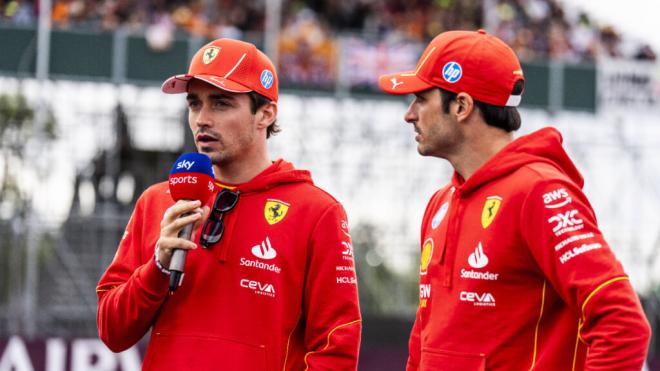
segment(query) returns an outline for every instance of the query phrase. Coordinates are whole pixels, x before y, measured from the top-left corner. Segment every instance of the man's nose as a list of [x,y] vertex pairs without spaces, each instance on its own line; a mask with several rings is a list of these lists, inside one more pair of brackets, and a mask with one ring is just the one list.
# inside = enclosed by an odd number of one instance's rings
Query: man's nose
[[204,107],[202,107],[195,118],[195,125],[198,127],[205,127],[209,126],[213,123],[212,122],[209,110]]
[[404,120],[409,123],[413,124],[418,121],[418,116],[414,106],[414,102],[412,102],[409,106],[404,116]]

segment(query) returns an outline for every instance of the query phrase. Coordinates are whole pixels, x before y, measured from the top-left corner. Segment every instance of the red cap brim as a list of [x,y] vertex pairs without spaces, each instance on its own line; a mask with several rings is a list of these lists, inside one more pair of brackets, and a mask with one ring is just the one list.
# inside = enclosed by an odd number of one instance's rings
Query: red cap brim
[[222,77],[210,75],[190,75],[186,74],[184,75],[179,75],[173,76],[166,80],[162,85],[161,90],[165,93],[171,94],[184,93],[188,91],[188,84],[190,80],[195,79],[203,81],[223,90],[236,93],[246,93],[252,91],[252,89],[228,79]]
[[389,94],[400,95],[414,93],[430,89],[434,86],[418,78],[414,71],[406,72],[384,75],[379,78],[379,85],[380,89]]

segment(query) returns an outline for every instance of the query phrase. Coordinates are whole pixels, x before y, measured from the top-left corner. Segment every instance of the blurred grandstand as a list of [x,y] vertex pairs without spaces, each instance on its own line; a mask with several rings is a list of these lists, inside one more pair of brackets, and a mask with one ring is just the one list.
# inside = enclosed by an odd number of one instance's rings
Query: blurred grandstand
[[[185,70],[191,54],[208,39],[226,36],[253,41],[278,60],[283,92],[279,104],[282,133],[269,140],[272,152],[312,171],[316,183],[336,196],[347,208],[353,236],[365,322],[360,370],[402,369],[407,353],[407,338],[417,301],[418,230],[426,200],[451,175],[448,163],[418,156],[410,127],[401,123],[406,101],[377,94],[374,89],[378,74],[412,67],[429,38],[444,30],[485,28],[509,42],[523,60],[528,89],[523,100],[523,134],[545,125],[556,125],[564,134],[566,147],[586,177],[586,192],[600,218],[599,224],[627,270],[656,332],[660,323],[660,224],[656,215],[660,205],[660,129],[656,118],[660,112],[660,65],[653,50],[643,41],[631,40],[610,25],[598,23],[587,14],[555,0],[278,1],[236,0],[53,0],[51,17],[38,13],[51,1],[0,0],[0,166],[0,370],[46,370],[117,370],[139,370],[141,346],[115,357],[96,341],[94,287],[100,275],[111,260],[135,200],[148,185],[163,180],[176,155],[193,147],[185,122],[185,105],[181,97],[161,95],[158,85],[165,77]],[[654,338],[649,355],[649,370],[660,370],[660,344]]]

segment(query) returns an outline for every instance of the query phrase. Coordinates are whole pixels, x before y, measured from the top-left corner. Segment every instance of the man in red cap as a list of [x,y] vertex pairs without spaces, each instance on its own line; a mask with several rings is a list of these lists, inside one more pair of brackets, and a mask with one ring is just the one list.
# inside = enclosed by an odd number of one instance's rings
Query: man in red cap
[[[100,337],[112,351],[123,351],[152,330],[143,365],[143,370],[227,370],[231,371],[298,370],[356,370],[361,328],[353,254],[346,215],[340,203],[313,184],[308,171],[294,169],[293,165],[283,160],[270,161],[265,140],[280,129],[276,125],[278,90],[277,74],[271,61],[252,44],[228,39],[218,39],[204,46],[194,56],[187,74],[170,77],[162,86],[164,93],[187,93],[188,117],[198,151],[211,157],[219,193],[205,205],[199,201],[171,201],[167,182],[156,184],[145,191],[138,201],[114,260],[99,282],[97,323]],[[173,249],[189,249],[184,281],[176,291],[168,294],[168,269]],[[193,240],[178,238],[179,231],[190,223],[194,225]]]
[[506,44],[481,30],[477,32],[455,31],[440,34],[430,43],[413,71],[383,76],[379,80],[380,88],[390,94],[415,94],[404,119],[414,127],[419,154],[447,159],[455,169],[451,181],[433,195],[427,206],[422,223],[419,306],[410,338],[407,370],[639,370],[644,362],[650,334],[649,326],[629,279],[598,228],[593,210],[582,191],[583,179],[563,148],[561,134],[553,128],[545,128],[514,140],[512,133],[520,127],[521,121],[517,110],[524,88],[524,77],[517,57]]

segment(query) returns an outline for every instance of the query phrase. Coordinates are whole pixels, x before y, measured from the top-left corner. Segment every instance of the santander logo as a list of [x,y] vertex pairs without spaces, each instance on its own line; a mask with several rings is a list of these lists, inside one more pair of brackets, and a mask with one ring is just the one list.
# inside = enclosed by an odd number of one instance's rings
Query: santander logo
[[276,250],[272,247],[271,243],[268,237],[259,245],[256,245],[252,247],[251,251],[253,255],[259,258],[268,260],[275,258],[277,254]]
[[488,264],[489,260],[483,251],[483,248],[481,242],[479,242],[478,246],[473,253],[469,255],[468,260],[469,265],[474,268],[483,268]]

